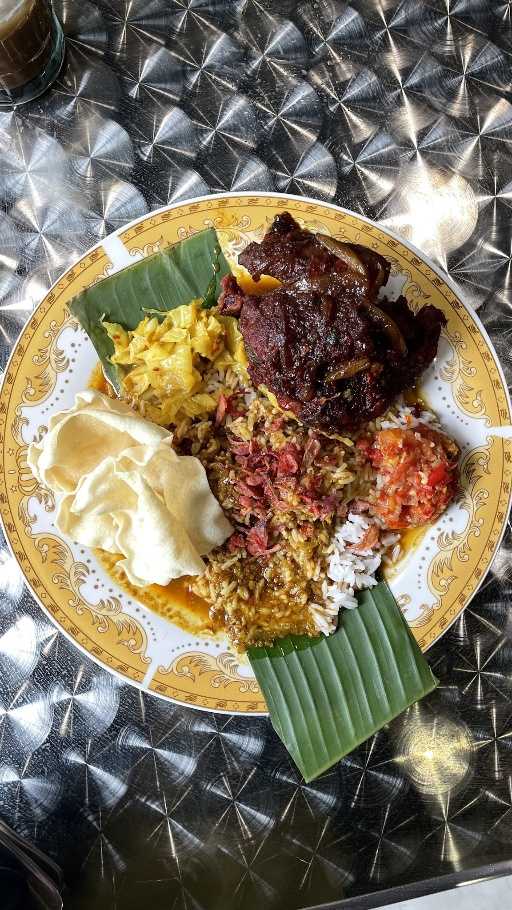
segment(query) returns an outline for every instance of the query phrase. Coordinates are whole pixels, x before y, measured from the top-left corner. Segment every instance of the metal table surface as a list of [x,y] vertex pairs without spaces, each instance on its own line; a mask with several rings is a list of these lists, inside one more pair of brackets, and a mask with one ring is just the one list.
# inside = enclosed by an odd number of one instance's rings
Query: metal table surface
[[[116,0],[112,3],[62,0],[55,6],[68,36],[65,69],[47,96],[0,117],[0,319],[2,367],[25,319],[57,276],[100,237],[150,208],[210,191],[277,189],[336,201],[400,231],[446,268],[467,300],[479,310],[510,380],[512,148],[512,6],[502,0],[314,0]],[[419,739],[432,746],[418,759],[398,720],[313,784],[304,785],[266,719],[218,716],[169,705],[118,682],[75,650],[44,616],[25,589],[18,567],[4,545],[0,555],[0,816],[61,863],[67,880],[67,908],[209,908],[296,908],[345,899],[347,907],[373,907],[397,897],[504,870],[512,866],[512,632],[508,609],[512,586],[512,544],[508,535],[477,598],[429,654],[441,688],[409,712]]]

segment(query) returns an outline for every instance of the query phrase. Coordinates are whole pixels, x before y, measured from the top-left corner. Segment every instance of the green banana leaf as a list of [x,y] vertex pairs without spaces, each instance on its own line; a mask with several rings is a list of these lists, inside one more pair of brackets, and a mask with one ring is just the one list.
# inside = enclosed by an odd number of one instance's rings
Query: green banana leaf
[[69,304],[70,311],[75,315],[93,343],[108,379],[119,393],[122,374],[121,369],[110,362],[114,347],[103,325],[103,321],[119,323],[126,329],[133,329],[147,315],[161,314],[197,298],[203,298],[203,305],[208,308],[215,304],[219,295],[221,278],[230,273],[230,268],[221,250],[215,229],[209,229],[196,234],[158,253],[139,261],[80,293]]
[[272,723],[307,783],[317,777],[411,705],[433,690],[438,684],[419,648],[387,584],[383,582],[359,595],[358,609],[343,611],[338,629],[333,635],[314,638],[292,636],[274,643],[273,647],[251,647],[248,652],[251,665],[267,703]]

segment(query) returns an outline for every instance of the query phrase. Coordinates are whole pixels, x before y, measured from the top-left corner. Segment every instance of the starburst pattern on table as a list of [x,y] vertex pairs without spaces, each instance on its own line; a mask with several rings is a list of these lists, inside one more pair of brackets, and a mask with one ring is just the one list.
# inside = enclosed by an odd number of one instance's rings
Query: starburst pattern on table
[[478,751],[478,766],[479,776],[499,780],[506,778],[509,767],[512,748],[512,716],[508,706],[491,705],[488,711],[484,712],[483,717],[479,714],[476,720],[474,735],[475,745]]
[[207,762],[210,770],[224,766],[240,773],[244,766],[257,764],[265,745],[268,723],[265,719],[255,719],[251,722],[246,721],[240,724],[231,717],[205,713],[200,715],[192,714],[185,718],[185,726],[193,737],[197,746],[198,754],[203,764]]
[[11,211],[16,224],[23,233],[23,255],[26,260],[33,261],[45,259],[50,265],[69,251],[76,255],[86,244],[86,223],[76,197],[73,199],[75,206],[70,205],[64,194],[62,198],[53,202],[35,203],[28,197],[21,200]]
[[[190,806],[191,786],[187,789],[179,793],[170,800],[164,792],[160,799],[146,800],[144,805],[155,813],[155,822],[147,835],[149,843],[153,846],[161,848],[166,846],[174,859],[182,856],[183,852],[190,850],[200,850],[202,843],[200,838],[191,828]],[[188,802],[185,818],[179,818],[179,810],[183,802],[188,799]]]
[[179,102],[183,91],[183,67],[176,60],[169,49],[162,45],[151,41],[145,36],[133,33],[128,35],[123,54],[119,54],[116,64],[125,93],[131,99],[146,104],[152,100],[170,104]]
[[240,35],[248,54],[246,81],[263,83],[269,79],[278,81],[293,74],[299,74],[303,69],[307,59],[307,50],[304,35],[294,22],[265,12],[249,3],[241,16]]
[[196,19],[193,23],[190,19],[174,38],[170,44],[173,55],[184,67],[187,90],[196,97],[211,84],[230,89],[236,89],[241,81],[243,66],[243,53],[241,47],[232,37],[209,21]]
[[489,834],[491,838],[496,838],[500,841],[508,844],[512,835],[512,775],[507,774],[503,786],[499,788],[496,786],[486,792],[486,796],[496,815],[495,819],[489,827]]
[[137,145],[139,154],[145,162],[162,166],[164,162],[174,164],[192,164],[197,156],[197,144],[195,127],[191,119],[179,106],[163,106],[156,105],[140,126],[140,140]]
[[[0,627],[5,631],[23,596],[24,590],[24,583],[22,574],[18,563],[10,550],[6,547],[2,529],[0,529],[0,594],[2,594],[4,599],[4,605],[2,613],[2,622]],[[8,451],[9,456],[13,453]]]
[[345,785],[345,792],[351,806],[363,811],[367,807],[390,803],[404,794],[407,787],[407,781],[401,773],[394,753],[389,751],[387,739],[382,733],[373,737],[345,758],[340,766],[340,772]]
[[123,226],[129,221],[144,215],[147,210],[147,204],[142,194],[132,183],[114,178],[107,178],[99,182],[95,182],[92,191],[89,196],[87,208],[84,215],[88,230],[96,237],[100,238]]
[[296,825],[285,843],[285,853],[290,853],[294,860],[294,870],[296,877],[292,886],[297,888],[300,902],[323,899],[335,890],[339,891],[353,880],[353,870],[354,856],[350,844],[351,837],[346,830],[339,832],[333,816],[318,817],[305,831],[300,825]]
[[449,793],[442,796],[436,801],[430,830],[425,838],[425,846],[434,849],[441,862],[451,864],[453,868],[460,869],[464,855],[474,852],[485,835],[485,825],[482,825],[482,814],[485,802],[485,795],[469,790],[467,796],[454,799]]
[[55,0],[54,7],[57,15],[63,26],[66,36],[66,43],[101,55],[105,52],[108,44],[108,35],[105,20],[99,8],[88,0],[81,0],[79,5],[70,0]]
[[127,791],[127,783],[116,762],[110,745],[98,745],[89,738],[82,742],[78,741],[63,751],[62,759],[65,765],[69,768],[74,790],[80,792],[80,798],[84,805],[93,810],[97,808],[110,808],[118,803]]
[[321,143],[317,142],[312,144],[307,140],[298,139],[282,151],[272,145],[267,154],[266,159],[275,180],[276,189],[283,192],[315,196],[322,199],[331,200],[336,192],[337,180],[337,171],[335,159],[326,147]]
[[69,680],[59,681],[52,690],[51,698],[56,711],[56,720],[60,736],[69,740],[85,736],[99,736],[109,728],[116,717],[119,706],[119,686],[117,680],[103,672],[97,672],[91,677],[82,664]]
[[297,13],[299,21],[310,40],[313,54],[316,59],[325,57],[338,61],[348,53],[365,54],[371,45],[371,35],[363,18],[356,8],[345,3],[340,0],[321,0],[316,9],[307,2],[300,3]]
[[213,192],[233,191],[246,192],[261,190],[271,191],[276,189],[270,168],[258,156],[249,153],[242,155],[231,149],[227,149],[222,158],[217,157],[211,160],[207,157],[200,165],[200,172]]
[[18,687],[9,688],[5,678],[1,680],[0,699],[0,750],[6,754],[13,753],[27,755],[39,748],[46,740],[51,730],[53,719],[53,708],[49,696],[37,685],[30,680],[26,680]]
[[105,118],[95,113],[81,119],[76,125],[70,138],[70,158],[71,166],[75,173],[87,181],[96,178],[102,178],[106,175],[122,176],[129,175],[133,167],[133,150],[132,143],[128,134],[115,120]]
[[218,156],[232,148],[236,151],[244,152],[255,148],[258,142],[259,135],[258,122],[254,106],[248,98],[241,93],[236,94],[211,86],[209,90],[193,101],[188,107],[189,113],[195,125],[202,156]]
[[119,80],[114,72],[104,61],[103,56],[86,53],[80,46],[70,46],[66,52],[66,65],[56,82],[50,94],[44,96],[39,103],[38,118],[44,126],[50,130],[55,127],[55,121],[62,123],[64,130],[71,122],[93,113],[98,113],[107,116],[118,109],[120,98]]
[[131,772],[145,778],[150,773],[156,789],[161,790],[168,779],[175,783],[193,775],[197,762],[193,741],[186,734],[182,720],[176,717],[171,724],[166,723],[162,730],[158,723],[150,724],[143,728],[128,725],[120,731],[117,741],[117,746],[130,759]]
[[8,199],[22,200],[24,196],[29,196],[36,201],[47,198],[50,193],[55,192],[57,186],[66,181],[69,167],[68,160],[60,143],[41,129],[27,125],[15,115],[9,116],[0,114],[0,135],[3,147],[0,163],[0,193]]
[[127,42],[132,34],[163,44],[168,33],[170,22],[167,6],[158,0],[119,0],[108,5],[106,19],[109,29],[113,49],[116,54],[125,54]]
[[262,788],[259,769],[254,767],[240,772],[224,772],[214,779],[205,781],[204,788],[207,798],[201,807],[214,838],[239,838],[249,840],[261,835],[274,824],[271,795],[268,789]]
[[20,615],[13,620],[9,616],[6,623],[4,616],[0,625],[0,672],[11,685],[30,676],[37,664],[39,657],[39,645],[36,624],[30,615]]
[[276,851],[276,847],[268,849],[271,838],[263,838],[255,843],[251,842],[238,842],[234,848],[222,848],[222,857],[225,863],[227,858],[235,867],[236,873],[235,899],[242,905],[251,905],[254,900],[264,901],[266,907],[274,907],[280,900],[279,889],[273,881],[276,863],[279,855]]
[[195,168],[181,168],[170,164],[165,170],[157,169],[152,178],[148,188],[148,195],[158,205],[177,203],[193,197],[204,195],[209,192],[209,185]]
[[507,676],[503,674],[502,668],[507,662],[510,644],[505,637],[494,639],[487,635],[477,636],[462,649],[454,660],[453,671],[458,683],[461,687],[463,695],[471,697],[477,706],[488,704],[497,698],[509,697],[511,684]]
[[391,876],[404,873],[417,857],[421,844],[421,836],[418,826],[417,814],[397,813],[388,804],[377,818],[373,818],[370,825],[363,817],[359,827],[359,834],[363,843],[360,854],[370,880],[376,883],[386,882]]
[[27,758],[17,756],[0,764],[0,811],[11,814],[14,810],[15,818],[25,823],[31,819],[40,821],[56,809],[62,794],[62,780],[48,775],[43,755],[37,753]]
[[340,776],[336,768],[323,775],[320,780],[306,783],[298,770],[289,759],[285,759],[275,766],[272,775],[272,786],[279,795],[279,804],[280,820],[291,826],[300,825],[305,818],[309,822],[330,813],[334,808],[340,793]]

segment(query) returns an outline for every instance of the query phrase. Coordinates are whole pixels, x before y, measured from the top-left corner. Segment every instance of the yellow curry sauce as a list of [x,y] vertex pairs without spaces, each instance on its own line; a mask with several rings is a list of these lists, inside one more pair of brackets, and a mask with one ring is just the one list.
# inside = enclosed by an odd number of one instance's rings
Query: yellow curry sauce
[[425,535],[429,529],[431,525],[424,525],[426,526],[405,529],[398,532],[400,536],[401,556],[395,563],[389,563],[383,566],[383,572],[386,579],[389,580],[395,577],[402,570],[405,559],[409,557],[413,551],[417,549],[421,544]]
[[129,582],[123,570],[117,567],[117,563],[124,557],[108,553],[97,548],[94,552],[97,559],[108,574],[125,592],[151,610],[171,621],[190,634],[211,634],[215,631],[209,618],[209,608],[207,603],[189,590],[187,576],[173,580],[166,587],[154,584],[143,587],[136,587]]

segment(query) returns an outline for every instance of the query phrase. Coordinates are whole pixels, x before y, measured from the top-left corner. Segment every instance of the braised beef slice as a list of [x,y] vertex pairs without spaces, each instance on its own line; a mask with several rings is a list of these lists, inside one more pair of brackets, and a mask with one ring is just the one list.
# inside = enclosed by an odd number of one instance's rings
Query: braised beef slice
[[[262,273],[280,279],[283,285],[262,295],[245,294],[232,275],[223,280],[223,292],[219,301],[220,312],[240,315],[240,327],[248,354],[250,376],[255,385],[265,384],[283,407],[293,411],[303,423],[332,432],[355,428],[383,413],[400,392],[411,386],[435,356],[444,315],[435,307],[427,306],[414,315],[403,296],[394,301],[379,300],[376,308],[376,287],[383,274],[382,258],[369,249],[364,251],[366,275],[356,274],[321,244],[312,234],[299,228],[287,212],[277,217],[261,244],[251,244],[238,258],[256,280]],[[386,281],[390,266],[386,263]]]
[[228,275],[221,279],[222,291],[218,301],[218,311],[224,315],[239,316],[243,305],[246,298],[243,291],[239,286],[234,276]]
[[287,283],[306,278],[319,279],[326,275],[334,286],[341,280],[341,288],[350,281],[360,286],[362,292],[376,293],[381,285],[385,284],[389,276],[390,266],[386,259],[368,248],[358,245],[348,245],[361,259],[366,268],[366,277],[354,275],[348,268],[346,263],[323,245],[312,232],[300,228],[288,212],[277,215],[261,243],[252,242],[239,256],[239,263],[247,269],[254,280],[258,281],[262,274],[268,275]]

